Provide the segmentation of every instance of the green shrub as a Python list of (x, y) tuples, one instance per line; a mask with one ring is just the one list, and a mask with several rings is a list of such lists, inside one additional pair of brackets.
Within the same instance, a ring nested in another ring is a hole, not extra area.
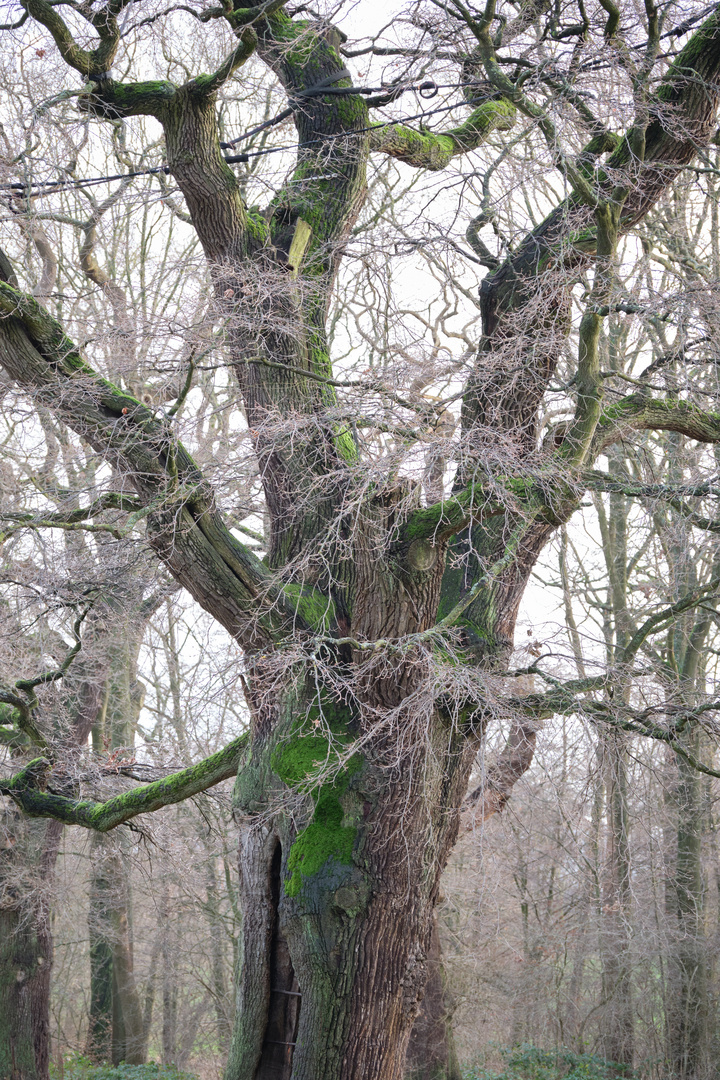
[[(65, 1059), (61, 1080), (197, 1080), (192, 1075), (181, 1071), (172, 1065), (163, 1065), (152, 1061), (144, 1065), (133, 1065), (122, 1063), (117, 1066), (106, 1064), (97, 1064), (82, 1055), (75, 1055)], [(54, 1064), (51, 1068), (51, 1080), (60, 1080), (60, 1071)]]
[(466, 1074), (467, 1080), (615, 1080), (620, 1077), (632, 1078), (632, 1074), (626, 1066), (605, 1060), (596, 1055), (574, 1053), (568, 1050), (546, 1051), (532, 1045), (524, 1045), (510, 1049), (503, 1049), (498, 1052), (504, 1060), (504, 1067), (499, 1070), (487, 1068), (483, 1065), (473, 1066)]

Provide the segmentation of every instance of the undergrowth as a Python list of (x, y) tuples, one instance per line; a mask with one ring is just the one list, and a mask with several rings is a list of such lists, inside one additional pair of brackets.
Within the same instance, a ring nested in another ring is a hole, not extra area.
[(109, 1064), (98, 1064), (81, 1055), (74, 1055), (65, 1059), (61, 1070), (57, 1064), (53, 1063), (50, 1068), (51, 1080), (197, 1080), (191, 1074), (180, 1071), (173, 1065), (162, 1065), (154, 1061), (141, 1065), (133, 1065), (122, 1063), (116, 1066)]
[(517, 1047), (499, 1050), (498, 1054), (503, 1060), (502, 1067), (487, 1067), (485, 1063), (472, 1066), (465, 1074), (466, 1080), (616, 1080), (622, 1078), (633, 1080), (633, 1074), (626, 1066), (606, 1060), (594, 1054), (581, 1054), (566, 1050), (546, 1051), (532, 1045), (524, 1045)]

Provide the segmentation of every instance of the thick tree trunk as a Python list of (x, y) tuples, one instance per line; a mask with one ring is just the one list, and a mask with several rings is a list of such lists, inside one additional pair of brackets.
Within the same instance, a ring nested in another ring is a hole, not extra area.
[[(256, 812), (269, 762), (289, 781), (300, 782), (292, 755), (306, 753), (299, 739), (256, 741), (254, 751), (256, 787), (245, 771), (236, 791), (236, 816), (245, 815), (239, 856), (243, 913), (241, 969), (237, 997), (237, 1019), (228, 1068), (228, 1080), (261, 1080), (292, 1075), (292, 1080), (398, 1080), (403, 1075), (406, 1047), (427, 979), (434, 906), (440, 874), (457, 832), (459, 806), (474, 758), (475, 742), (442, 723), (427, 733), (431, 744), (413, 747), (399, 765), (389, 757), (389, 742), (363, 748), (363, 762), (354, 758), (334, 780), (320, 786), (314, 796), (314, 818), (301, 830), (294, 829), (289, 815), (274, 816), (271, 823), (255, 824), (247, 815)], [(329, 748), (316, 736), (316, 757), (324, 761)], [(304, 719), (307, 711), (297, 707), (296, 717)], [(265, 800), (270, 801), (272, 788), (265, 786)]]

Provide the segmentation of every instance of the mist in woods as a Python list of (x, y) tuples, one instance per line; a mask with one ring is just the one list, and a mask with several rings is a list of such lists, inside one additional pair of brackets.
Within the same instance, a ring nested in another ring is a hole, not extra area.
[(718, 820), (720, 385), (720, 6), (685, 0), (486, 0), (419, 0), (404, 4), (221, 0), (4, 0), (0, 7), (0, 799), (0, 1080), (581, 1080), (712, 1080), (720, 1075), (720, 878)]

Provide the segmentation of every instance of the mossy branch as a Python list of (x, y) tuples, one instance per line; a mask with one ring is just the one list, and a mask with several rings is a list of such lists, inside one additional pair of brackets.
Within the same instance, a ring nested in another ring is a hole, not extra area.
[(71, 799), (45, 790), (53, 770), (50, 762), (42, 758), (34, 759), (14, 776), (0, 780), (0, 794), (8, 796), (29, 816), (46, 817), (101, 832), (106, 832), (135, 817), (187, 799), (212, 787), (236, 774), (244, 751), (249, 742), (249, 736), (244, 734), (213, 755), (194, 765), (173, 775), (116, 796), (104, 802)]
[(47, 744), (46, 740), (35, 724), (32, 715), (32, 706), (25, 698), (21, 697), (10, 688), (0, 685), (0, 704), (11, 707), (12, 713), (4, 713), (2, 722), (4, 726), (11, 723), (15, 728), (21, 732), (37, 747), (44, 748)]
[(120, 33), (115, 14), (108, 5), (87, 18), (98, 34), (100, 42), (97, 48), (90, 50), (80, 47), (55, 7), (43, 0), (24, 0), (23, 6), (30, 16), (46, 28), (51, 35), (65, 63), (89, 79), (107, 74), (113, 64), (120, 38)]
[(720, 443), (720, 412), (705, 411), (691, 402), (653, 399), (643, 394), (633, 394), (618, 402), (604, 407), (593, 442), (592, 456), (596, 457), (609, 445), (623, 438), (629, 430), (673, 431), (703, 443)]
[(472, 490), (469, 486), (466, 491), (425, 508), (415, 511), (404, 527), (402, 539), (408, 542), (419, 540), (426, 540), (436, 544), (446, 540), (466, 526), (472, 518)]
[(537, 491), (534, 481), (526, 477), (496, 477), (493, 485), (486, 487), (479, 483), (471, 484), (451, 497), (415, 511), (405, 524), (401, 538), (403, 542), (426, 540), (436, 543), (445, 541), (474, 521), (496, 516), (505, 512), (511, 503), (517, 505), (518, 501), (528, 504)]
[(249, 27), (242, 31), (239, 43), (220, 66), (213, 74), (197, 76), (189, 85), (193, 89), (198, 92), (209, 95), (214, 93), (245, 63), (255, 50), (257, 43), (257, 34)]
[(615, 36), (620, 22), (620, 11), (616, 4), (609, 0), (599, 0), (601, 6), (608, 15), (604, 33), (605, 39), (610, 40)]
[(257, 23), (280, 11), (286, 4), (288, 0), (266, 0), (266, 2), (253, 7), (245, 8), (238, 8), (226, 14), (227, 19), (231, 26), (237, 28), (241, 26), (252, 25)]
[(464, 123), (443, 133), (419, 132), (403, 124), (380, 125), (370, 133), (370, 148), (413, 166), (435, 171), (445, 169), (454, 156), (469, 152), (482, 146), (492, 132), (510, 130), (515, 124), (517, 111), (513, 103), (503, 98), (482, 102)]
[(170, 81), (162, 80), (131, 83), (119, 83), (109, 78), (90, 83), (85, 94), (80, 98), (79, 106), (92, 114), (112, 119), (141, 115), (147, 115), (159, 118), (173, 104), (179, 91), (178, 87)]
[(720, 701), (713, 701), (691, 710), (679, 709), (672, 711), (672, 724), (666, 727), (661, 726), (651, 718), (657, 712), (672, 710), (671, 706), (637, 710), (628, 705), (611, 701), (597, 701), (577, 698), (567, 685), (559, 685), (545, 693), (509, 699), (513, 710), (537, 721), (550, 718), (555, 715), (578, 715), (597, 723), (604, 723), (624, 731), (665, 743), (696, 770), (709, 776), (720, 777), (720, 772), (705, 765), (679, 743), (679, 737), (690, 722), (697, 721), (702, 713), (720, 710)]
[(61, 325), (32, 297), (0, 279), (0, 364), (18, 385), (44, 402), (50, 402), (59, 417), (130, 478), (143, 506), (126, 522), (127, 528), (140, 514), (148, 521), (148, 538), (177, 580), (240, 641), (252, 648), (265, 647), (303, 624), (298, 612), (292, 608), (262, 562), (229, 531), (215, 504), (213, 490), (166, 420), (95, 372), (83, 359)]

